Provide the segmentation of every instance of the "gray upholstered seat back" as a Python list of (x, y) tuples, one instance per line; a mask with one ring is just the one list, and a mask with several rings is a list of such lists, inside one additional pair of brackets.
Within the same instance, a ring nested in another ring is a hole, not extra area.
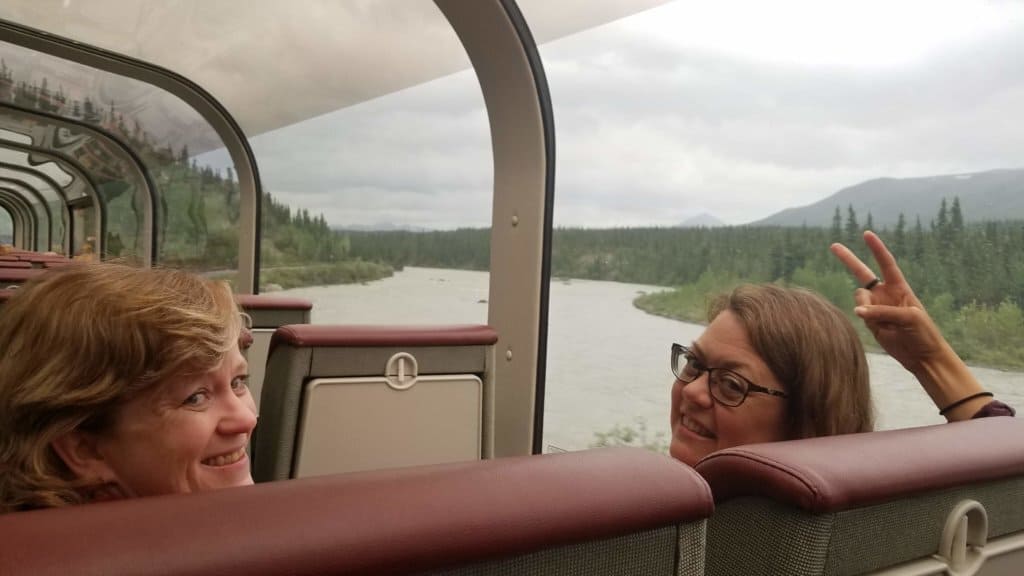
[[(1024, 420), (1009, 418), (991, 418), (955, 424), (740, 447), (712, 454), (696, 466), (712, 487), (717, 503), (716, 512), (708, 526), (707, 570), (710, 575), (739, 574), (848, 575), (894, 570), (901, 574), (944, 574), (950, 564), (960, 567), (958, 574), (974, 573), (965, 568), (981, 568), (980, 574), (1001, 574), (997, 566), (1007, 560), (992, 557), (1024, 548)], [(948, 524), (954, 527), (959, 521), (972, 535), (967, 545), (962, 539), (945, 550), (939, 549)], [(1007, 537), (1018, 542), (1006, 549)]]
[(272, 341), (260, 406), (260, 423), (253, 444), (254, 476), (258, 482), (312, 475), (489, 458), (493, 394), (493, 347), (498, 335), (488, 326), (357, 326), (289, 325), (276, 330)]

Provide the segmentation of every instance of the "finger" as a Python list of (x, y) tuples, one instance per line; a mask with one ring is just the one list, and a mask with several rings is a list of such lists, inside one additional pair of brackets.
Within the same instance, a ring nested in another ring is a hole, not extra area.
[(840, 261), (856, 279), (859, 285), (863, 286), (872, 280), (876, 277), (875, 273), (844, 245), (839, 243), (835, 243), (830, 246), (830, 250)]
[(854, 310), (855, 314), (866, 322), (891, 325), (903, 327), (911, 327), (919, 324), (922, 320), (920, 315), (924, 311), (916, 307), (877, 305), (858, 305)]
[(861, 288), (855, 289), (854, 296), (855, 304), (858, 306), (868, 306), (873, 304), (873, 295), (871, 291)]
[(871, 251), (880, 268), (881, 277), (884, 282), (891, 284), (905, 284), (905, 279), (901, 270), (896, 262), (895, 258), (878, 235), (871, 231), (865, 231), (863, 236), (865, 242)]

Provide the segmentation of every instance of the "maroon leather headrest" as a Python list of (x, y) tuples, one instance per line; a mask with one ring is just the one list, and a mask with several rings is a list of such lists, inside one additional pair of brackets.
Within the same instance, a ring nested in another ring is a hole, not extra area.
[(311, 301), (305, 299), (289, 297), (246, 294), (236, 294), (235, 298), (241, 308), (255, 310), (264, 309), (287, 310), (311, 310), (313, 305)]
[(703, 519), (714, 511), (709, 487), (692, 469), (665, 456), (634, 448), (613, 448), (574, 453), (495, 460), (283, 481), (198, 494), (139, 499), (0, 516), (0, 574), (100, 574), (193, 575), (240, 574), (347, 575), (416, 573)]
[(41, 263), (55, 261), (71, 261), (68, 257), (60, 255), (54, 254), (26, 253), (19, 255), (20, 260), (24, 261)]
[(21, 268), (32, 268), (32, 263), (27, 261), (16, 260), (18, 261), (0, 261), (0, 268), (14, 269)]
[(742, 446), (715, 452), (698, 462), (696, 468), (707, 480), (718, 502), (744, 496), (765, 497), (816, 513), (832, 512), (884, 502), (919, 493), (1024, 475), (1024, 420), (1007, 417), (995, 417), (934, 426)]
[(278, 345), (284, 344), (296, 347), (327, 347), (332, 346), (365, 347), (400, 345), (405, 346), (456, 346), (489, 345), (496, 343), (499, 336), (494, 329), (485, 325), (396, 326), (384, 325), (314, 325), (298, 324), (281, 326), (274, 333), (271, 340), (271, 349)]
[(38, 268), (30, 268), (26, 269), (16, 268), (0, 268), (0, 282), (22, 282), (34, 277), (39, 274), (44, 273), (46, 269)]

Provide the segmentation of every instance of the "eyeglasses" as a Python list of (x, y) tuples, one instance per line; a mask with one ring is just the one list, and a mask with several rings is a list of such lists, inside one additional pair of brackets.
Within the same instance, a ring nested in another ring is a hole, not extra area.
[(787, 393), (777, 390), (770, 389), (754, 384), (739, 374), (728, 369), (706, 367), (699, 362), (694, 354), (688, 347), (676, 343), (672, 344), (671, 367), (675, 377), (685, 383), (691, 383), (704, 373), (708, 373), (709, 394), (719, 403), (726, 406), (735, 407), (742, 404), (749, 393), (754, 392), (763, 393), (784, 398), (788, 397)]

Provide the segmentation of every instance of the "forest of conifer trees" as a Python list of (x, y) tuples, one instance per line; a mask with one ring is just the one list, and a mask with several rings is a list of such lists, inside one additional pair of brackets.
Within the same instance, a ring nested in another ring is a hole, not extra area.
[[(691, 321), (703, 321), (706, 297), (742, 282), (778, 282), (815, 289), (844, 310), (852, 311), (854, 280), (827, 249), (832, 242), (844, 242), (866, 262), (873, 263), (860, 237), (870, 217), (865, 215), (863, 224), (853, 208), (837, 209), (830, 228), (776, 227), (556, 229), (552, 245), (552, 273), (554, 277), (605, 280), (665, 286), (674, 289), (640, 298), (636, 305), (653, 313)], [(909, 281), (954, 346), (968, 361), (999, 366), (1024, 367), (1024, 317), (1019, 306), (1024, 299), (1024, 221), (965, 223), (957, 198), (942, 201), (932, 221), (908, 223), (901, 215), (898, 225), (878, 231), (897, 258)], [(445, 232), (348, 232), (352, 254), (366, 260), (385, 262), (397, 268), (415, 266), (487, 270), (489, 259), (489, 230), (463, 229)]]
[[(555, 277), (617, 281), (665, 286), (672, 289), (640, 298), (636, 304), (649, 312), (700, 322), (707, 294), (723, 291), (740, 282), (777, 282), (814, 288), (846, 311), (852, 309), (853, 280), (827, 250), (831, 242), (844, 242), (868, 263), (870, 259), (860, 241), (861, 230), (873, 228), (872, 216), (837, 206), (830, 227), (739, 226), (715, 228), (680, 228), (556, 229), (552, 245), (552, 272)], [(901, 213), (895, 226), (878, 231), (898, 259), (909, 281), (952, 343), (966, 360), (1000, 366), (1024, 367), (1024, 319), (1020, 307), (1024, 301), (1024, 221), (965, 222), (958, 197), (941, 201), (932, 220), (908, 222)], [(88, 95), (69, 94), (43, 77), (37, 84), (19, 80), (5, 62), (0, 59), (0, 100), (20, 109), (58, 114), (105, 130), (135, 148), (159, 185), (160, 262), (204, 271), (237, 266), (238, 189), (233, 174), (199, 166), (185, 145), (178, 151), (154, 138), (137, 119), (126, 118), (113, 102), (103, 104)], [(331, 230), (323, 216), (289, 208), (264, 190), (262, 201), (261, 262), (265, 281), (287, 286), (367, 280), (390, 275), (392, 267), (415, 266), (486, 270), (490, 261), (489, 229), (419, 232), (342, 232)], [(128, 186), (112, 177), (98, 186), (108, 203), (108, 257), (126, 257), (137, 251), (140, 210)], [(295, 268), (317, 268), (312, 276), (295, 275)]]

